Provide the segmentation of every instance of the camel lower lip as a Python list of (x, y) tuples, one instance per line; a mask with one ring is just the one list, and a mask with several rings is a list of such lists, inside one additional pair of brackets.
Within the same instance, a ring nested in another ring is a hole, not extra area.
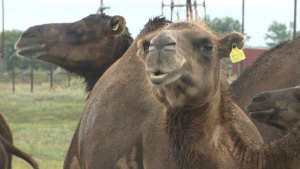
[(153, 74), (155, 73), (149, 72), (148, 73), (148, 78), (153, 85), (165, 85), (172, 82), (176, 80), (181, 76), (180, 71), (181, 70), (177, 70), (175, 71), (174, 71), (166, 73), (162, 73), (158, 75)]
[(37, 46), (31, 47), (18, 48), (17, 50), (17, 54), (19, 55), (27, 58), (34, 59), (38, 58), (42, 55), (46, 53), (44, 49), (45, 47), (45, 45), (41, 45)]
[(256, 119), (258, 121), (263, 123), (267, 121), (268, 119), (269, 121), (270, 116), (273, 115), (274, 111), (273, 107), (272, 109), (264, 110), (255, 110), (249, 111), (249, 116)]

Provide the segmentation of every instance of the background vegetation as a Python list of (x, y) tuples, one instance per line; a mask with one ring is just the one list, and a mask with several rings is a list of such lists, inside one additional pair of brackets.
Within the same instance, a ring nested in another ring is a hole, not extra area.
[[(74, 132), (79, 120), (85, 104), (85, 96), (81, 79), (72, 79), (70, 88), (65, 85), (56, 85), (54, 89), (51, 92), (49, 88), (49, 83), (43, 83), (35, 86), (35, 93), (30, 93), (30, 84), (16, 84), (16, 93), (12, 95), (10, 83), (0, 83), (0, 111), (4, 116), (8, 122), (13, 132), (15, 146), (28, 153), (38, 162), (41, 169), (61, 169), (63, 165), (63, 161), (65, 157), (68, 148)], [(13, 159), (13, 169), (31, 169), (30, 165), (15, 156)]]

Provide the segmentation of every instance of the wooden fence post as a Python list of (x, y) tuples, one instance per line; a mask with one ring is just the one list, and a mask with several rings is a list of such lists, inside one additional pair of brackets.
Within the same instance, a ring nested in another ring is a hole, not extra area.
[(31, 93), (33, 93), (33, 61), (30, 61), (31, 69)]
[(68, 87), (70, 87), (70, 72), (67, 73), (68, 77)]
[(53, 68), (51, 64), (50, 69), (50, 90), (52, 90), (53, 86)]
[(12, 74), (12, 76), (13, 80), (12, 78), (13, 85), (13, 89), (12, 87), (13, 94), (15, 91), (15, 62), (13, 58), (12, 62), (13, 60)]

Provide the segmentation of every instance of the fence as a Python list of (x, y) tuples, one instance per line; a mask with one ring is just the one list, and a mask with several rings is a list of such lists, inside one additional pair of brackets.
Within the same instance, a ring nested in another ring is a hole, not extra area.
[(75, 75), (63, 70), (53, 76), (53, 71), (35, 71), (32, 69), (30, 69), (30, 72), (26, 71), (17, 71), (13, 70), (7, 72), (7, 74), (1, 74), (0, 79), (1, 82), (11, 82), (12, 84), (12, 90), (14, 93), (15, 89), (15, 84), (18, 83), (30, 84), (30, 91), (33, 92), (34, 90), (34, 84), (49, 83), (49, 85), (50, 91), (53, 87), (53, 84), (62, 85), (67, 85), (69, 88), (71, 79), (75, 77), (77, 75)]

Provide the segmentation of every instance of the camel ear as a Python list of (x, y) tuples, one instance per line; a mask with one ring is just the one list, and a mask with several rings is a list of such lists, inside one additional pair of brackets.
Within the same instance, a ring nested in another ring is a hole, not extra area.
[(244, 37), (241, 33), (235, 32), (231, 32), (233, 33), (230, 33), (221, 38), (219, 41), (220, 46), (219, 47), (219, 56), (221, 59), (224, 58), (228, 58), (230, 57), (230, 53), (232, 50), (232, 44), (235, 43), (237, 45), (238, 49), (242, 49), (244, 46), (245, 45), (244, 41)]
[(114, 35), (122, 33), (123, 30), (126, 29), (126, 20), (121, 16), (114, 16), (110, 19), (109, 24), (109, 28), (112, 32), (113, 35), (114, 33)]

